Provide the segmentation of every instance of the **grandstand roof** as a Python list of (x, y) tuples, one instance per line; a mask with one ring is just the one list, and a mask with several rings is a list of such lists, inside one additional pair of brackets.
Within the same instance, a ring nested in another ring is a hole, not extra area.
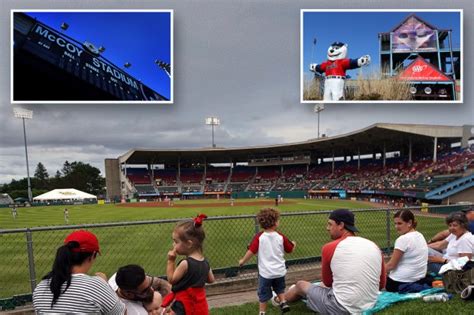
[(359, 130), (337, 136), (312, 139), (306, 141), (293, 143), (261, 146), (252, 146), (236, 148), (201, 148), (179, 149), (148, 149), (134, 148), (118, 158), (120, 163), (135, 164), (176, 164), (178, 160), (182, 163), (201, 161), (212, 163), (245, 162), (254, 157), (285, 155), (293, 155), (298, 152), (305, 153), (310, 153), (312, 157), (322, 158), (335, 156), (350, 155), (357, 155), (359, 151), (361, 155), (382, 152), (385, 144), (386, 152), (406, 150), (411, 140), (413, 153), (433, 151), (433, 138), (437, 137), (439, 145), (444, 144), (448, 145), (453, 142), (460, 141), (466, 133), (466, 127), (470, 132), (468, 139), (474, 139), (473, 126), (453, 126), (377, 123)]

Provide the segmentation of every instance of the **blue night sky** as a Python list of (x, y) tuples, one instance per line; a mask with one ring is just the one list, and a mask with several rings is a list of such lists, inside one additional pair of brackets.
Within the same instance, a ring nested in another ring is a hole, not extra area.
[[(65, 34), (79, 42), (89, 41), (97, 47), (103, 46), (107, 49), (102, 55), (114, 64), (141, 81), (146, 85), (167, 98), (171, 98), (171, 85), (169, 77), (164, 71), (154, 64), (154, 60), (158, 59), (171, 64), (171, 38), (170, 29), (171, 12), (119, 12), (24, 12), (56, 30), (60, 31), (60, 25), (64, 22), (70, 25)], [(126, 70), (123, 66), (126, 61), (133, 65)]]
[[(460, 36), (460, 12), (303, 12), (303, 70), (306, 75), (313, 75), (308, 69), (310, 63), (321, 63), (327, 59), (327, 50), (331, 43), (338, 41), (343, 42), (348, 44), (348, 58), (355, 59), (367, 54), (371, 56), (371, 65), (362, 68), (364, 74), (379, 70), (379, 46), (378, 34), (391, 31), (396, 27), (408, 16), (413, 13), (428, 23), (439, 29), (452, 29), (453, 48), (459, 48), (461, 43)], [(350, 70), (348, 74), (355, 77), (359, 70)], [(317, 38), (316, 46), (313, 47), (313, 38)]]

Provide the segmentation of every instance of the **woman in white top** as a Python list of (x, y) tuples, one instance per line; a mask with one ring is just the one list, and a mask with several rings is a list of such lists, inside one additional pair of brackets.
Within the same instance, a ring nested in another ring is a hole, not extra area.
[(427, 244), (423, 235), (416, 231), (417, 223), (413, 214), (410, 210), (398, 210), (394, 216), (395, 228), (400, 235), (395, 242), (394, 250), (390, 259), (386, 266), (387, 273), (388, 273), (386, 286), (386, 290), (392, 292), (396, 292), (400, 291), (399, 286), (403, 284), (411, 284), (417, 282), (422, 282), (426, 275), (427, 270), (428, 248)]
[[(451, 234), (445, 239), (435, 243), (430, 244), (428, 271), (438, 273), (442, 265), (447, 263), (452, 260), (465, 256), (471, 259), (473, 255), (473, 242), (472, 235), (468, 230), (468, 221), (464, 212), (452, 212), (446, 219), (449, 231)], [(447, 250), (444, 254), (440, 253), (445, 249)]]

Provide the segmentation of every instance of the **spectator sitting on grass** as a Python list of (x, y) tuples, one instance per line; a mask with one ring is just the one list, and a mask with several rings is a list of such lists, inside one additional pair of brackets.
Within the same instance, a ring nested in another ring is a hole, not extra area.
[(364, 238), (355, 236), (358, 231), (354, 224), (354, 214), (346, 209), (337, 209), (330, 214), (326, 228), (333, 240), (322, 247), (322, 284), (315, 284), (305, 281), (299, 281), (286, 292), (285, 296), (288, 303), (306, 297), (308, 308), (322, 314), (345, 314), (360, 313), (366, 309), (372, 308), (376, 303), (379, 290), (385, 287), (386, 276), (382, 253), (376, 244)]
[(34, 308), (37, 313), (52, 311), (56, 313), (110, 314), (111, 315), (123, 315), (126, 311), (125, 306), (119, 299), (107, 282), (98, 277), (92, 277), (86, 274), (91, 268), (100, 252), (99, 243), (96, 236), (92, 233), (84, 230), (80, 230), (72, 233), (65, 238), (64, 245), (58, 248), (51, 272), (47, 274), (34, 290), (33, 295), (33, 302)]
[[(464, 212), (452, 212), (446, 219), (446, 224), (448, 225), (450, 234), (446, 239), (433, 243), (429, 244), (428, 271), (435, 273), (438, 273), (442, 265), (447, 263), (451, 260), (465, 256), (471, 259), (473, 254), (473, 247), (472, 234), (468, 230), (468, 221)], [(442, 255), (441, 251), (446, 249), (446, 253)]]
[(162, 309), (161, 308), (162, 297), (170, 292), (172, 286), (166, 281), (157, 277), (147, 276), (143, 268), (137, 265), (128, 265), (119, 268), (119, 270), (108, 281), (109, 285), (114, 289), (119, 297), (125, 305), (127, 309), (127, 315), (150, 315), (161, 314)]
[[(471, 207), (467, 209), (461, 211), (465, 213), (465, 214), (468, 221), (468, 229), (473, 235), (474, 233), (474, 207)], [(445, 230), (441, 231), (431, 238), (428, 242), (428, 244), (438, 242), (447, 238), (451, 233), (450, 234), (449, 228)]]
[(387, 278), (386, 290), (390, 292), (401, 292), (406, 285), (418, 284), (416, 288), (423, 289), (423, 284), (431, 285), (432, 279), (425, 279), (427, 271), (428, 247), (424, 237), (421, 233), (416, 231), (417, 223), (413, 214), (410, 210), (399, 210), (394, 214), (395, 227), (400, 236), (396, 239), (393, 253), (389, 261), (386, 265), (387, 272), (390, 272)]

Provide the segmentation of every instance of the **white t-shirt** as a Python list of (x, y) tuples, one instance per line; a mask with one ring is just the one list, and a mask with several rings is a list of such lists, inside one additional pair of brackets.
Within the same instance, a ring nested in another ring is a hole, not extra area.
[[(125, 304), (127, 311), (127, 315), (148, 315), (148, 313), (144, 307), (142, 302), (128, 300), (123, 298), (119, 297), (121, 301)], [(116, 283), (116, 273), (109, 278), (108, 282), (110, 286), (114, 291), (118, 291), (118, 286)]]
[(330, 264), (333, 279), (332, 288), (335, 296), (338, 302), (351, 313), (359, 313), (374, 306), (377, 299), (382, 272), (382, 254), (376, 243), (361, 237), (352, 236), (344, 239), (338, 243), (334, 251)]
[(445, 240), (449, 242), (445, 253), (443, 257), (450, 260), (459, 258), (459, 253), (473, 253), (472, 233), (466, 231), (458, 240), (454, 234), (450, 234)]
[(404, 253), (395, 269), (390, 272), (389, 276), (393, 281), (412, 283), (410, 282), (415, 282), (425, 277), (427, 270), (428, 248), (427, 244), (423, 235), (416, 231), (409, 232), (397, 238), (394, 248), (399, 250)]
[(284, 255), (285, 252), (289, 253), (293, 250), (294, 246), (286, 236), (277, 231), (264, 231), (256, 234), (256, 235), (249, 246), (249, 250), (258, 255), (258, 269), (261, 276), (267, 279), (273, 279), (285, 276), (286, 274), (286, 269)]

